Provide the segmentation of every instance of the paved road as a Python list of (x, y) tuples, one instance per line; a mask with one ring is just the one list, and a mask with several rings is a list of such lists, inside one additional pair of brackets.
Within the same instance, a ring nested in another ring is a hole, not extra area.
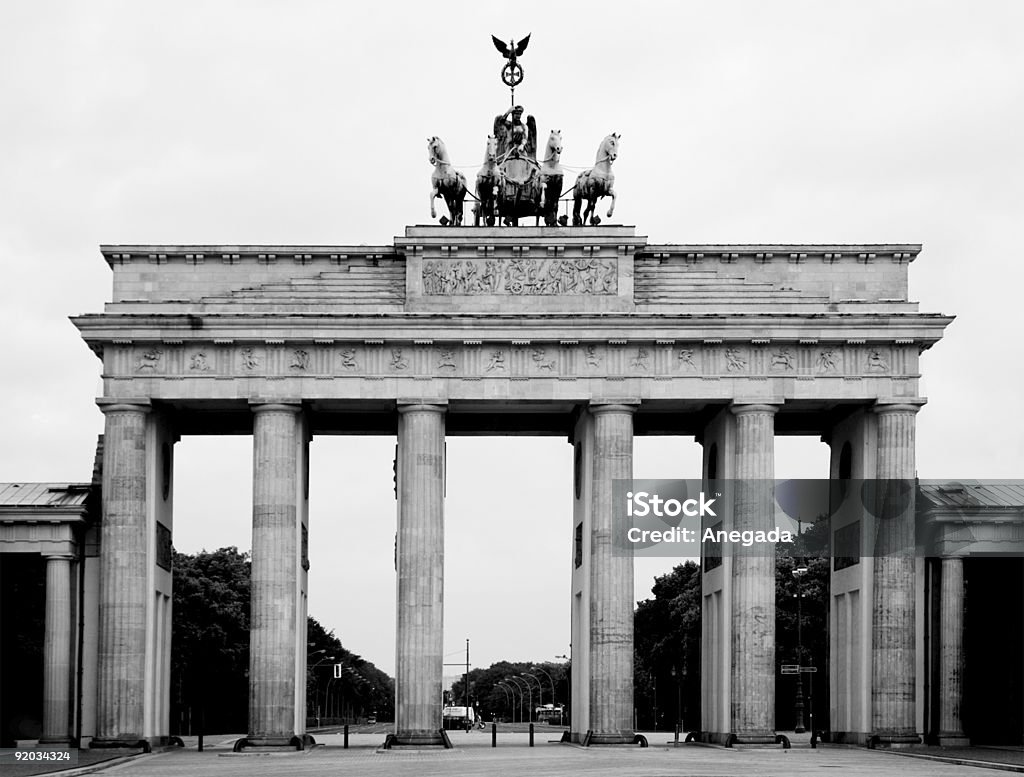
[(526, 735), (506, 734), (496, 749), (490, 748), (490, 734), (451, 732), (455, 750), (426, 752), (377, 752), (382, 737), (376, 734), (351, 734), (349, 750), (340, 749), (341, 735), (318, 736), (325, 745), (306, 752), (254, 755), (230, 753), (230, 740), (211, 741), (203, 754), (191, 748), (145, 756), (97, 772), (110, 777), (242, 777), (300, 777), (306, 775), (408, 775), (412, 777), (483, 775), (490, 777), (553, 777), (582, 775), (586, 777), (678, 777), (689, 774), (704, 777), (784, 777), (804, 775), (847, 777), (889, 776), (912, 777), (964, 777), (1008, 774), (1004, 771), (937, 762), (858, 748), (826, 747), (815, 749), (796, 747), (792, 750), (751, 748), (728, 749), (698, 746), (667, 747), (667, 734), (653, 737), (650, 748), (583, 748), (548, 743), (538, 736), (536, 748), (528, 748)]

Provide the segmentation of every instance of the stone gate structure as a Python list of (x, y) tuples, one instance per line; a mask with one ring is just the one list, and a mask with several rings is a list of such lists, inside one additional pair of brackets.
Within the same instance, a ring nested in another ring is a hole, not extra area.
[[(575, 449), (571, 569), (573, 686), (571, 738), (593, 744), (633, 742), (633, 560), (612, 553), (611, 480), (631, 477), (635, 434), (695, 434), (704, 446), (705, 478), (772, 478), (775, 434), (819, 434), (833, 446), (833, 477), (913, 478), (916, 415), (921, 406), (919, 355), (939, 340), (950, 317), (920, 312), (907, 294), (908, 267), (920, 252), (918, 245), (653, 245), (628, 226), (568, 228), (409, 227), (390, 246), (102, 246), (113, 273), (113, 298), (103, 312), (73, 320), (104, 366), (100, 407), (106, 417), (99, 586), (95, 744), (125, 744), (168, 737), (173, 445), (182, 434), (251, 433), (255, 442), (249, 745), (283, 745), (305, 735), (304, 685), (308, 542), (317, 532), (307, 519), (307, 445), (313, 434), (397, 434), (397, 744), (435, 744), (441, 742), (445, 436), (471, 433), (564, 435)], [(895, 557), (863, 561), (833, 574), (832, 729), (847, 740), (909, 741), (923, 730), (921, 560)], [(711, 740), (770, 741), (774, 736), (774, 560), (729, 557), (703, 573), (702, 736)], [(735, 526), (759, 527), (772, 520), (770, 504), (737, 504)], [(863, 519), (852, 530), (866, 538), (876, 529)]]

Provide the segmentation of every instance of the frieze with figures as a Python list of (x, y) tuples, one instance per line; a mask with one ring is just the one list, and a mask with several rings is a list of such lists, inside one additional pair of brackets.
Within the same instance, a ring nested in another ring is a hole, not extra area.
[(458, 261), (442, 260), (426, 261), (423, 265), (423, 290), (426, 295), (615, 295), (618, 290), (618, 267), (616, 259), (582, 258), (556, 258), (546, 259), (524, 258), (469, 259)]
[(380, 341), (296, 343), (273, 342), (260, 344), (222, 343), (138, 345), (125, 344), (109, 349), (108, 376), (116, 378), (184, 377), (198, 378), (263, 377), (401, 377), (478, 379), (508, 377), (545, 377), (569, 379), (593, 377), (716, 378), (764, 377), (821, 378), (913, 377), (917, 372), (917, 348), (914, 344), (818, 343), (779, 344), (760, 341), (713, 341), (697, 342), (612, 340), (599, 342), (571, 341), (558, 342), (527, 341), (485, 342)]

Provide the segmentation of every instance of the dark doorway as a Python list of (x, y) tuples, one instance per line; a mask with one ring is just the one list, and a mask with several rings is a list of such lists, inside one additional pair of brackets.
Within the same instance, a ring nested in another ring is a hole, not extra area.
[(14, 747), (16, 740), (36, 739), (41, 735), (43, 698), (43, 652), (45, 609), (45, 563), (40, 555), (33, 553), (7, 553), (0, 556), (0, 665), (0, 747)]

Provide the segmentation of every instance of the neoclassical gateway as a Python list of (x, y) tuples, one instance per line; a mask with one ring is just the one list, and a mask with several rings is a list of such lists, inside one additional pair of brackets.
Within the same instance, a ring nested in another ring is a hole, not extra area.
[[(563, 435), (575, 449), (573, 529), (565, 538), (572, 610), (572, 740), (592, 744), (633, 743), (633, 561), (611, 549), (620, 519), (611, 502), (612, 480), (631, 477), (635, 434), (694, 434), (704, 445), (704, 478), (772, 479), (775, 434), (819, 435), (831, 445), (833, 478), (914, 479), (921, 353), (939, 341), (951, 317), (921, 312), (908, 297), (908, 271), (920, 245), (653, 245), (628, 226), (500, 228), (416, 226), (388, 245), (286, 246), (107, 245), (101, 250), (113, 273), (113, 298), (102, 312), (72, 319), (102, 363), (104, 434), (100, 520), (79, 532), (85, 499), (72, 488), (35, 496), (62, 507), (46, 526), (24, 529), (34, 503), (3, 499), (2, 548), (46, 557), (44, 738), (115, 746), (168, 740), (173, 458), (176, 439), (191, 434), (252, 434), (254, 447), (249, 747), (301, 745), (305, 737), (307, 550), (318, 529), (307, 520), (308, 443), (314, 434), (397, 434), (397, 715), (392, 744), (441, 744), (445, 435), (482, 434)], [(915, 544), (913, 523), (881, 528), (865, 513), (846, 516), (835, 525), (855, 557), (833, 571), (831, 591), (830, 729), (833, 740), (863, 742), (961, 741), (963, 700), (965, 543), (953, 541), (974, 520), (973, 542), (996, 541), (1021, 522), (984, 523), (982, 515), (947, 521), (939, 504), (928, 524), (951, 554), (940, 560), (884, 548)], [(703, 573), (702, 737), (710, 741), (769, 742), (775, 738), (774, 558), (727, 557)], [(771, 524), (771, 504), (739, 499), (731, 519), (737, 529)]]

